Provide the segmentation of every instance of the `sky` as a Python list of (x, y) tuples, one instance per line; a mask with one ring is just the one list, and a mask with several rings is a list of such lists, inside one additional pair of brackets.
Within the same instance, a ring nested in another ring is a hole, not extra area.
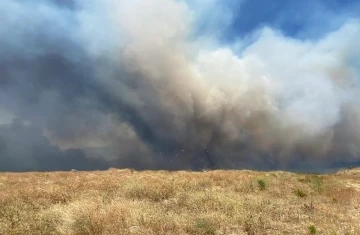
[(327, 33), (340, 27), (350, 18), (355, 18), (359, 16), (360, 2), (356, 0), (303, 0), (305, 1), (284, 0), (270, 1), (258, 0), (252, 1), (243, 1), (233, 12), (234, 17), (226, 32), (225, 41), (231, 41), (243, 35), (262, 27), (267, 26), (279, 30), (286, 36), (304, 39), (314, 39), (323, 37)]
[(311, 170), (360, 163), (360, 135), (356, 131), (360, 124), (359, 80), (360, 76), (360, 0), (279, 0), (275, 1), (259, 0), (222, 1), (218, 0), (138, 0), (128, 1), (106, 0), (2, 0), (0, 4), (0, 130), (0, 171), (95, 169), (132, 167), (139, 169), (191, 169), (214, 168)]

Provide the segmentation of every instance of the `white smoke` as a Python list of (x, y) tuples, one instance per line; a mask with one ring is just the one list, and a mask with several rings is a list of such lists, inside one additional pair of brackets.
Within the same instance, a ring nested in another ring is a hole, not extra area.
[[(48, 108), (43, 118), (36, 115), (25, 115), (35, 123), (40, 123), (51, 140), (64, 148), (107, 147), (111, 149), (111, 158), (132, 158), (138, 149), (144, 164), (155, 165), (159, 163), (151, 161), (164, 151), (171, 155), (171, 160), (185, 167), (193, 164), (203, 152), (211, 151), (211, 164), (215, 167), (227, 167), (240, 163), (237, 167), (252, 165), (259, 166), (270, 164), (285, 166), (295, 161), (318, 161), (325, 163), (340, 160), (359, 160), (360, 136), (354, 127), (360, 126), (358, 82), (359, 78), (360, 24), (358, 20), (350, 20), (340, 28), (317, 40), (303, 40), (290, 38), (271, 28), (259, 29), (254, 40), (248, 47), (248, 39), (236, 42), (243, 49), (235, 51), (236, 46), (218, 43), (215, 38), (207, 38), (203, 35), (194, 38), (198, 17), (205, 14), (185, 2), (172, 0), (92, 1), (78, 0), (77, 4), (79, 8), (75, 11), (59, 9), (49, 4), (28, 1), (28, 5), (37, 7), (34, 16), (25, 11), (28, 6), (21, 3), (6, 1), (0, 4), (5, 9), (11, 9), (11, 14), (0, 11), (5, 14), (5, 28), (9, 29), (32, 17), (26, 29), (18, 28), (10, 35), (18, 40), (0, 39), (1, 45), (12, 46), (6, 50), (21, 57), (33, 57), (47, 53), (49, 49), (37, 44), (35, 32), (42, 31), (50, 42), (60, 42), (63, 37), (79, 46), (85, 54), (78, 55), (69, 48), (60, 53), (74, 64), (84, 65), (83, 56), (90, 60), (92, 72), (82, 74), (83, 83), (94, 85), (107, 97), (107, 102), (97, 99), (95, 105), (90, 91), (83, 97), (75, 99), (76, 109), (64, 108), (69, 105), (59, 98), (42, 98), (35, 105), (26, 108), (36, 113), (43, 107), (54, 107), (66, 110), (70, 115), (59, 120)], [(11, 111), (21, 117), (21, 103), (17, 103)], [(30, 35), (30, 47), (22, 44), (26, 35)], [(231, 18), (217, 16), (218, 22), (229, 22)], [(47, 21), (51, 22), (45, 30), (37, 28)], [(22, 94), (5, 93), (5, 96), (17, 97)], [(215, 1), (208, 5), (215, 6), (220, 3)], [(63, 132), (56, 126), (67, 127)], [(54, 93), (63, 94), (60, 89)], [(41, 70), (37, 76), (42, 76)]]

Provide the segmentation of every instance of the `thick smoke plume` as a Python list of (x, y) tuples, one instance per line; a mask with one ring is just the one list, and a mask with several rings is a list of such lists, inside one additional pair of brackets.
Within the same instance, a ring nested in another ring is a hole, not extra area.
[[(204, 21), (204, 15), (208, 10), (199, 11), (197, 6), (174, 0), (138, 0), (128, 1), (106, 0), (69, 0), (65, 1), (3, 0), (0, 4), (0, 102), (2, 118), (9, 115), (17, 119), (12, 123), (0, 125), (0, 170), (35, 170), (100, 169), (112, 166), (157, 169), (244, 168), (269, 169), (294, 169), (304, 167), (330, 167), (337, 163), (360, 162), (360, 106), (359, 99), (360, 51), (360, 23), (356, 18), (347, 20), (342, 26), (319, 38), (311, 40), (302, 40), (284, 36), (280, 30), (263, 27), (233, 44), (225, 44), (216, 40), (216, 29), (220, 24), (231, 21), (230, 16), (213, 20), (214, 28), (209, 23), (202, 34), (197, 24)], [(213, 1), (208, 7), (216, 8), (219, 3)]]

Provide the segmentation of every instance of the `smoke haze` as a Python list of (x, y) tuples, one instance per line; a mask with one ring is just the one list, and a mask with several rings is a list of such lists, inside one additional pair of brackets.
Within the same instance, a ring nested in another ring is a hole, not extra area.
[(173, 0), (124, 1), (110, 0), (69, 0), (65, 1), (47, 0), (2, 0), (0, 4), (0, 161), (0, 171), (55, 170), (68, 170), (73, 168), (81, 170), (104, 169), (111, 167), (133, 167), (139, 169), (191, 169), (214, 168), (291, 169), (318, 167), (324, 168), (360, 162), (360, 97), (359, 93), (360, 65), (360, 21), (352, 10), (360, 6), (350, 2), (344, 7), (337, 6), (340, 13), (335, 17), (322, 1), (318, 0), (313, 9), (314, 19), (322, 18), (324, 24), (304, 18), (301, 29), (288, 26), (282, 28), (290, 10), (284, 9), (265, 24), (241, 26), (238, 14), (231, 9), (252, 9), (255, 14), (258, 10), (250, 7), (248, 1), (229, 1), (228, 5), (219, 1), (195, 1), (191, 3)]

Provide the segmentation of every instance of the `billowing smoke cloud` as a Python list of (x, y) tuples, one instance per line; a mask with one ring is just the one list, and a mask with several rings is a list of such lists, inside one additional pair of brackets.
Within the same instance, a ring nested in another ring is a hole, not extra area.
[[(317, 39), (307, 40), (287, 36), (280, 30), (269, 27), (262, 27), (241, 36), (242, 40), (229, 44), (219, 39), (219, 24), (230, 25), (234, 15), (223, 16), (232, 8), (221, 5), (221, 1), (211, 1), (200, 11), (201, 1), (191, 4), (175, 0), (123, 1), (107, 0), (99, 1), (72, 0), (64, 1), (6, 0), (0, 2), (0, 101), (2, 118), (12, 116), (18, 118), (13, 124), (3, 124), (0, 128), (0, 170), (31, 170), (102, 169), (110, 166), (156, 169), (245, 168), (268, 169), (293, 169), (306, 166), (329, 167), (334, 164), (360, 161), (360, 107), (359, 103), (360, 47), (360, 22), (355, 18), (347, 20), (339, 27)], [(219, 9), (210, 23), (206, 23), (206, 15)]]

